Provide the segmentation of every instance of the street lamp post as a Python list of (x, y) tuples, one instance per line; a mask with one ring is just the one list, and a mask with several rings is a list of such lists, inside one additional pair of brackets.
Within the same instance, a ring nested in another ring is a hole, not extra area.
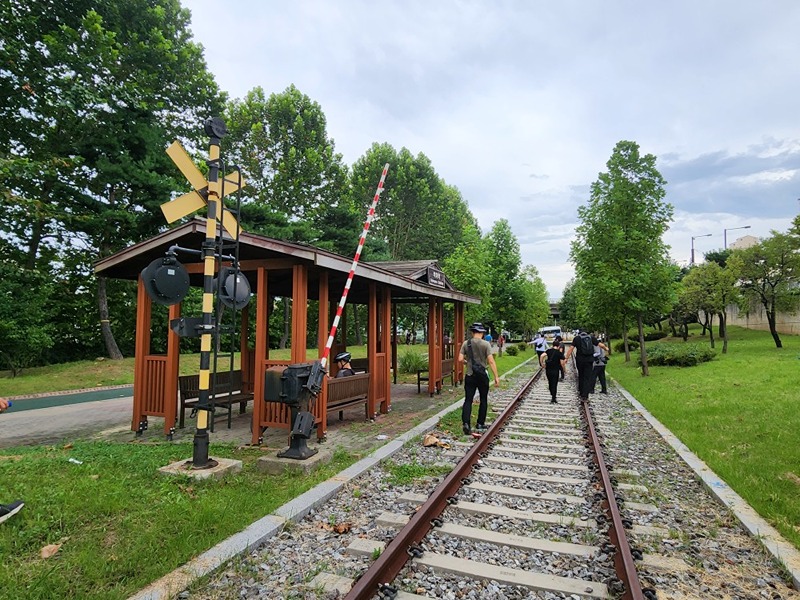
[(748, 229), (752, 226), (746, 225), (748, 226), (744, 226), (738, 227), (725, 229), (723, 230), (724, 234), (724, 249), (727, 249), (727, 231), (742, 229)]
[(696, 263), (695, 262), (694, 239), (705, 237), (709, 237), (713, 235), (713, 234), (708, 233), (710, 234), (706, 234), (698, 236), (692, 236), (691, 239), (691, 252), (690, 265), (694, 265)]

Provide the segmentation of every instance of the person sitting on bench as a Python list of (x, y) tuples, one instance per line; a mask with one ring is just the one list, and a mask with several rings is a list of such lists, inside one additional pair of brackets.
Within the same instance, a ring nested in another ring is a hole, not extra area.
[(347, 377), (355, 375), (355, 372), (350, 363), (352, 356), (350, 352), (342, 352), (337, 354), (334, 359), (338, 366), (338, 370), (336, 374), (335, 378)]

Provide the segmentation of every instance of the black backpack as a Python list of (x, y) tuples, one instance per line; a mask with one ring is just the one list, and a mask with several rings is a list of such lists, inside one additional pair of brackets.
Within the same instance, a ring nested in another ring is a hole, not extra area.
[(594, 353), (594, 347), (592, 343), (591, 336), (588, 334), (583, 332), (579, 333), (576, 339), (577, 341), (577, 354), (580, 356), (593, 357)]

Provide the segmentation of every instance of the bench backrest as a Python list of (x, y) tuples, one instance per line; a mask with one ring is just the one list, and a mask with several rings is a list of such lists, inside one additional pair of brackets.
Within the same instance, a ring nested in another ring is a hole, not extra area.
[(368, 358), (360, 358), (356, 359), (351, 359), (350, 363), (354, 371), (358, 372), (362, 372), (366, 373), (369, 369), (369, 362)]
[[(228, 371), (221, 371), (211, 376), (212, 393), (218, 396), (232, 392), (237, 392), (242, 390), (242, 370), (236, 370), (232, 372)], [(183, 400), (199, 397), (199, 374), (193, 374), (191, 375), (179, 376), (178, 382), (179, 392)]]
[(327, 379), (327, 397), (329, 405), (341, 401), (355, 398), (366, 397), (369, 392), (369, 387), (370, 373), (364, 373), (346, 377)]

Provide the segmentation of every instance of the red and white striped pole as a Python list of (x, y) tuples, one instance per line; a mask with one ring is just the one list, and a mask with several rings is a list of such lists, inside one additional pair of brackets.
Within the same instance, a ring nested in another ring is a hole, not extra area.
[(366, 237), (375, 214), (375, 210), (381, 193), (382, 193), (385, 180), (389, 167), (389, 163), (385, 163), (382, 174), (366, 219), (364, 226), (343, 291), (323, 354), (320, 362), (323, 370), (326, 368), (327, 363), (330, 352), (351, 285), (365, 241)]

